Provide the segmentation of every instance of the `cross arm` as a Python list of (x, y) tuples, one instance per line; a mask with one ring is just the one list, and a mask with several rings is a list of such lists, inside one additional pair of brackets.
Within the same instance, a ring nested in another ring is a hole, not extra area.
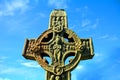
[[(47, 53), (49, 50), (49, 45), (46, 43), (47, 44), (43, 43), (39, 44), (41, 45), (36, 45), (36, 41), (37, 40), (33, 39), (28, 40), (30, 39), (26, 39), (23, 51), (23, 54), (22, 54), (26, 59), (35, 60), (35, 48), (38, 52), (39, 50), (39, 53), (47, 52), (46, 53), (46, 55), (50, 55)], [(44, 56), (45, 54), (41, 54), (41, 56)]]
[(33, 51), (32, 53), (33, 46), (35, 43), (35, 39), (29, 39), (31, 40), (27, 39), (26, 40), (24, 45), (23, 54), (22, 54), (26, 59), (35, 60), (34, 55)]
[[(89, 39), (80, 39), (81, 43), (82, 44), (78, 44), (82, 46), (78, 49), (81, 51), (81, 59), (79, 60), (83, 60), (92, 59), (92, 58), (94, 55), (94, 51), (93, 47), (92, 38), (87, 38)], [(73, 51), (74, 51), (76, 46), (75, 45), (74, 43), (64, 43), (64, 47), (65, 51), (70, 51), (68, 50)], [(71, 55), (72, 55), (72, 54), (71, 53)]]
[(82, 60), (92, 59), (92, 58), (94, 55), (94, 51), (93, 47), (92, 38), (88, 38), (90, 39), (81, 39), (81, 44), (82, 42), (83, 47), (80, 48), (83, 50), (81, 57), (81, 61)]

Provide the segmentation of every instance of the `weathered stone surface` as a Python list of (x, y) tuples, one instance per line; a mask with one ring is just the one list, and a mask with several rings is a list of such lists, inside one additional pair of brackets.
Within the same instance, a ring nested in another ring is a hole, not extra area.
[[(65, 11), (63, 10), (53, 10), (50, 15), (49, 28), (44, 32), (36, 39), (29, 39), (31, 40), (26, 39), (26, 40), (23, 52), (23, 56), (27, 59), (34, 60), (36, 60), (39, 64), (46, 72), (46, 80), (71, 80), (71, 71), (77, 66), (81, 59), (82, 60), (90, 59), (94, 56), (93, 49), (92, 40), (91, 38), (87, 39), (82, 39), (77, 36), (73, 31), (68, 29), (67, 16)], [(69, 60), (69, 63), (67, 64), (65, 64), (66, 59), (71, 56), (74, 56), (74, 58)], [(47, 61), (46, 56), (50, 58), (51, 59), (51, 63), (50, 65), (50, 61)]]

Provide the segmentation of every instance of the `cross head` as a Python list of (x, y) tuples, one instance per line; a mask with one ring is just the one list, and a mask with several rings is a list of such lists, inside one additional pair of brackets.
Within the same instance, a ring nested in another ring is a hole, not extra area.
[[(76, 68), (76, 67), (81, 60), (85, 60), (90, 59), (94, 56), (93, 49), (92, 39), (91, 38), (85, 39), (79, 38), (72, 30), (68, 29), (67, 17), (66, 12), (62, 9), (56, 9), (51, 12), (50, 17), (48, 30), (47, 30), (40, 35), (37, 39), (26, 39), (26, 41), (24, 47), (23, 53), (22, 55), (27, 59), (33, 60), (37, 61), (40, 66), (46, 71), (46, 80), (71, 80), (71, 71)], [(71, 58), (67, 64), (65, 62), (70, 56), (73, 56), (73, 58)], [(49, 57), (51, 61), (51, 62), (46, 59), (46, 57)]]

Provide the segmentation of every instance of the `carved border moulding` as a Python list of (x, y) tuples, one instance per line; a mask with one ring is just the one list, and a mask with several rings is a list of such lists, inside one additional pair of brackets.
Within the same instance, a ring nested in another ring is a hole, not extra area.
[[(68, 25), (66, 12), (62, 9), (56, 10), (58, 9), (56, 9), (52, 11), (50, 15), (49, 24), (48, 30), (47, 30), (40, 35), (37, 39), (26, 39), (26, 41), (24, 47), (23, 53), (22, 55), (27, 59), (33, 60), (37, 61), (40, 66), (46, 71), (46, 80), (71, 80), (71, 71), (76, 68), (76, 67), (80, 61), (81, 60), (85, 60), (90, 59), (94, 56), (93, 49), (92, 39), (90, 38), (86, 39), (82, 39), (77, 36), (72, 30), (68, 29)], [(66, 61), (66, 60), (71, 57), (72, 55), (72, 57), (67, 64)], [(47, 60), (48, 57), (51, 60)]]

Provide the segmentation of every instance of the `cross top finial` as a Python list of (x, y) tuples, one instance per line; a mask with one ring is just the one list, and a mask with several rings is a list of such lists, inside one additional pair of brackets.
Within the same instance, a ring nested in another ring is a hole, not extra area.
[(56, 31), (59, 31), (57, 32), (62, 31), (63, 28), (68, 28), (67, 16), (65, 11), (63, 10), (65, 9), (59, 9), (61, 10), (57, 9), (56, 9), (52, 11), (50, 15), (49, 25), (49, 29), (52, 28), (54, 28), (58, 26), (58, 24), (60, 29), (61, 27), (60, 31), (59, 29), (57, 30), (56, 28)]

